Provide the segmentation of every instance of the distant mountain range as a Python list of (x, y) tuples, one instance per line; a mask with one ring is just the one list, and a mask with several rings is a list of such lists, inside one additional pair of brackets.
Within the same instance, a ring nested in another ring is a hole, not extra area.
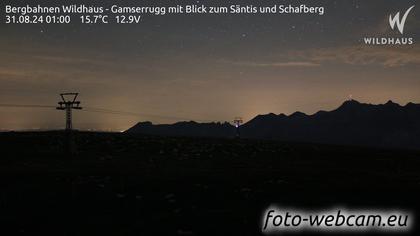
[[(239, 130), (242, 138), (261, 139), (267, 139), (289, 141), (352, 145), (386, 147), (407, 148), (420, 149), (420, 104), (409, 103), (403, 106), (391, 101), (378, 105), (366, 104), (353, 100), (345, 101), (338, 109), (331, 111), (320, 111), (312, 115), (296, 112), (288, 116), (283, 114), (276, 115), (272, 113), (264, 115), (259, 115), (241, 126)], [(171, 136), (229, 137), (236, 137), (236, 128), (228, 123), (199, 123), (191, 121), (165, 125), (154, 125), (150, 122), (140, 122), (125, 132), (156, 135)]]

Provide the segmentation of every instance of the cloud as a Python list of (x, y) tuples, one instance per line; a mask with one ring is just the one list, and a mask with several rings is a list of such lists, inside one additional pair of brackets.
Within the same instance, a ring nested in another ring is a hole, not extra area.
[(386, 67), (394, 67), (410, 65), (416, 65), (420, 64), (420, 47), (414, 45), (408, 46), (394, 47), (378, 46), (359, 45), (355, 46), (348, 46), (301, 50), (294, 50), (280, 53), (270, 61), (243, 61), (221, 60), (222, 63), (225, 63), (238, 66), (257, 67), (294, 67), (298, 68), (303, 67), (317, 67), (332, 64), (338, 65), (336, 64), (363, 66), (367, 66), (372, 65)]
[(59, 56), (39, 55), (35, 55), (31, 57), (36, 60), (46, 61), (51, 63), (62, 64), (72, 64), (87, 65), (104, 66), (108, 66), (113, 65), (113, 63), (108, 61), (101, 60), (88, 58), (73, 57), (69, 56), (67, 57)]
[(11, 77), (20, 76), (27, 76), (27, 73), (23, 71), (19, 70), (12, 69), (3, 67), (0, 67), (0, 79), (2, 79), (4, 75), (5, 76), (13, 76)]
[(420, 64), (420, 47), (396, 47), (366, 46), (353, 46), (330, 48), (316, 49), (301, 51), (291, 51), (287, 54), (287, 58), (294, 60), (303, 60), (322, 65), (328, 63), (355, 65), (377, 65), (385, 67), (393, 67), (414, 64)]
[(229, 61), (225, 61), (223, 62), (239, 66), (259, 67), (313, 67), (320, 66), (320, 64), (314, 62), (306, 61), (292, 61), (272, 62), (267, 62), (263, 63), (257, 62), (239, 62)]

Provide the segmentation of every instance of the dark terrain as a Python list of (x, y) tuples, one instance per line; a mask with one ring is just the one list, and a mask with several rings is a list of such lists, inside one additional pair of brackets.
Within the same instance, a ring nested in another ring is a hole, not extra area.
[(171, 137), (145, 136), (136, 134), (74, 132), (75, 151), (71, 156), (65, 153), (65, 132), (15, 133), (0, 133), (0, 187), (0, 209), (1, 235), (209, 235), (259, 235), (262, 212), (272, 203), (302, 209), (322, 209), (337, 205), (358, 208), (396, 208), (417, 211), (420, 185), (420, 151), (311, 144), (240, 139)]

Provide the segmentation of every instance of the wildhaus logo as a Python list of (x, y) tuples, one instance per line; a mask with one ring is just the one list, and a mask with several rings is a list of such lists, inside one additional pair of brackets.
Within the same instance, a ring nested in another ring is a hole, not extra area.
[[(365, 37), (364, 39), (364, 43), (368, 45), (411, 45), (414, 43), (414, 39), (411, 37)], [(404, 15), (401, 18), (400, 13), (401, 12), (397, 12), (394, 16), (391, 13), (389, 16), (389, 24), (392, 30), (398, 29), (399, 32), (402, 36), (404, 33), (404, 29), (407, 18), (412, 10), (415, 6), (416, 5), (413, 5), (405, 11)]]
[(406, 11), (401, 19), (400, 18), (400, 12), (398, 12), (393, 18), (392, 15), (389, 15), (389, 21), (390, 27), (394, 30), (396, 24), (400, 33), (403, 34), (405, 23), (406, 20), (408, 15), (410, 12), (414, 7), (414, 5), (413, 5)]

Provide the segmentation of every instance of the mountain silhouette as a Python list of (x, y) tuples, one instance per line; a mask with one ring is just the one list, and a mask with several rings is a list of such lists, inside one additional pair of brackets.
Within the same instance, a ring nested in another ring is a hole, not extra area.
[[(361, 103), (355, 100), (349, 100), (333, 111), (320, 111), (312, 115), (308, 115), (301, 112), (296, 112), (288, 116), (283, 114), (276, 115), (272, 113), (264, 115), (259, 115), (240, 127), (241, 138), (260, 139), (269, 139), (286, 141), (307, 142), (330, 144), (387, 147), (420, 149), (420, 104), (408, 103), (405, 107), (391, 101), (384, 104), (376, 105)], [(127, 133), (135, 133), (170, 136), (181, 136), (234, 137), (236, 133), (235, 127), (227, 123), (198, 123), (192, 121), (188, 122), (181, 122), (169, 125), (154, 125), (149, 122), (141, 122), (129, 129)]]

